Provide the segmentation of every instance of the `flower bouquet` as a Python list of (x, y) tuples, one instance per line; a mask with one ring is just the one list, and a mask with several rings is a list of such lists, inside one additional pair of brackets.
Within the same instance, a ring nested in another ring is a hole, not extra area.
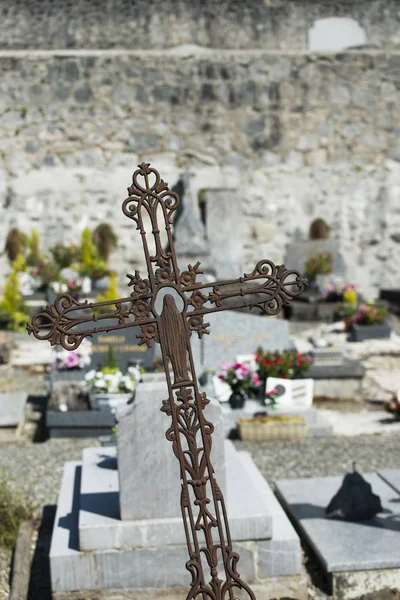
[(309, 258), (306, 262), (304, 266), (304, 271), (310, 282), (314, 282), (318, 275), (324, 275), (332, 273), (333, 265), (333, 259), (332, 255), (328, 252), (324, 252), (319, 254), (315, 254)]
[(273, 352), (269, 351), (265, 352), (262, 347), (258, 347), (256, 351), (257, 373), (261, 381), (265, 381), (268, 377), (272, 377), (288, 379), (297, 379), (307, 372), (311, 363), (311, 358), (294, 350), (286, 350), (282, 352), (276, 351)]
[(115, 412), (117, 406), (126, 402), (131, 398), (137, 384), (141, 378), (141, 373), (139, 367), (129, 367), (125, 375), (116, 367), (106, 367), (96, 370), (91, 370), (84, 376), (90, 392), (90, 402), (93, 409), (98, 410), (107, 409)]
[[(304, 382), (313, 381), (303, 378), (305, 374), (309, 369), (311, 364), (311, 358), (294, 350), (286, 350), (282, 352), (276, 351), (273, 352), (269, 351), (265, 352), (262, 347), (258, 347), (256, 352), (257, 372), (260, 381), (259, 388), (259, 397), (262, 402), (272, 408), (277, 404), (277, 398), (280, 397), (276, 388), (277, 387), (285, 389), (293, 388), (284, 380), (293, 380), (300, 379)], [(307, 386), (307, 399), (308, 403), (312, 403), (312, 386)], [(271, 382), (272, 388), (268, 390), (267, 381)]]
[(254, 392), (254, 388), (259, 385), (259, 378), (257, 373), (253, 373), (249, 366), (240, 362), (235, 362), (231, 363), (223, 363), (221, 366), (221, 372), (218, 376), (220, 379), (230, 386), (232, 393), (229, 399), (229, 402), (232, 408), (243, 408), (246, 399), (246, 395), (250, 395)]
[(82, 369), (90, 365), (92, 353), (92, 344), (90, 340), (84, 339), (78, 348), (73, 351), (68, 351), (64, 349), (57, 352), (55, 362), (54, 360), (53, 366), (58, 370)]

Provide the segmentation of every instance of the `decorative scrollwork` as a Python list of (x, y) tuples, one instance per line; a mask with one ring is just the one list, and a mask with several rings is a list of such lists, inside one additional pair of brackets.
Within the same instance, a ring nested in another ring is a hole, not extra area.
[[(192, 298), (201, 295), (202, 302), (192, 311), (192, 315), (206, 314), (220, 310), (249, 307), (250, 309), (257, 308), (269, 315), (277, 315), (283, 306), (287, 304), (295, 297), (303, 292), (307, 284), (307, 279), (296, 271), (286, 269), (284, 265), (275, 266), (270, 260), (263, 260), (258, 263), (253, 271), (236, 280), (223, 281), (212, 283), (212, 290), (206, 297), (200, 290), (211, 286), (206, 284), (196, 287), (188, 303), (194, 305)], [(263, 280), (257, 285), (232, 289), (232, 285), (246, 284), (258, 280)], [(202, 305), (208, 301), (216, 307), (207, 308)], [(226, 300), (237, 298), (234, 305), (226, 303)], [(262, 296), (260, 300), (251, 299), (256, 295)]]
[(193, 266), (188, 264), (188, 270), (182, 272), (180, 279), (181, 285), (184, 287), (190, 286), (195, 284), (196, 280), (197, 274), (203, 274), (205, 270), (199, 269), (201, 263), (199, 261)]
[(160, 342), (158, 329), (155, 323), (147, 324), (141, 326), (141, 334), (137, 335), (137, 337), (140, 341), (139, 340), (139, 345), (147, 344), (148, 348), (152, 347), (152, 339), (158, 343)]
[(150, 291), (150, 284), (148, 279), (143, 279), (141, 278), (138, 270), (135, 270), (135, 275), (127, 274), (129, 280), (128, 287), (133, 286), (133, 291), (131, 295), (140, 294), (144, 294)]
[(205, 334), (209, 334), (211, 332), (207, 329), (210, 325), (210, 323), (204, 323), (203, 321), (203, 317), (202, 315), (199, 315), (195, 316), (191, 316), (188, 318), (188, 322), (189, 328), (191, 331), (197, 331), (199, 339), (200, 338), (201, 339)]

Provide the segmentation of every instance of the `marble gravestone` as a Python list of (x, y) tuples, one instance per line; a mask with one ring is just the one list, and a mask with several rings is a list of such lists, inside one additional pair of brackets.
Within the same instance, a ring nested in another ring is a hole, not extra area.
[(333, 267), (332, 272), (336, 275), (345, 278), (346, 272), (344, 260), (342, 255), (338, 250), (338, 244), (336, 240), (328, 239), (319, 239), (317, 240), (308, 240), (295, 242), (288, 245), (286, 250), (286, 254), (284, 262), (286, 265), (290, 265), (290, 268), (304, 273), (304, 266), (308, 259), (315, 255), (327, 252), (333, 256)]
[[(103, 366), (109, 347), (114, 348), (119, 368), (125, 373), (128, 366), (137, 361), (147, 370), (152, 370), (154, 359), (154, 346), (148, 349), (146, 345), (139, 345), (139, 341), (137, 335), (141, 333), (140, 327), (131, 327), (123, 330), (93, 334), (91, 338), (92, 346), (91, 368), (100, 368)], [(104, 327), (107, 323), (106, 319), (101, 323)]]
[[(178, 462), (171, 449), (171, 444), (165, 437), (167, 421), (165, 414), (160, 411), (163, 402), (168, 396), (164, 383), (165, 375), (161, 373), (152, 375), (144, 375), (144, 381), (140, 386), (140, 391), (136, 395), (134, 403), (122, 409), (119, 414), (117, 427), (119, 489), (120, 489), (120, 512), (122, 520), (180, 517), (180, 484)], [(225, 492), (225, 476), (223, 426), (221, 411), (215, 399), (204, 410), (205, 417), (213, 423), (216, 429), (213, 438), (212, 460), (223, 492)], [(157, 452), (148, 452), (153, 445), (157, 445)]]
[[(229, 188), (211, 188), (202, 190), (203, 214), (203, 221), (200, 212), (200, 202), (194, 191), (192, 183), (193, 173), (186, 171), (182, 177), (184, 190), (182, 201), (182, 211), (174, 227), (174, 239), (176, 252), (179, 263), (185, 264), (200, 261), (202, 269), (214, 279), (220, 280), (229, 279), (235, 279), (243, 275), (244, 255), (243, 239), (244, 233), (243, 217), (240, 207), (240, 199), (235, 189)], [(229, 212), (230, 220), (225, 218)]]
[[(185, 566), (187, 559), (187, 546), (180, 505), (179, 464), (164, 434), (172, 420), (160, 411), (162, 401), (168, 397), (165, 374), (144, 374), (144, 382), (138, 386), (133, 403), (120, 408), (117, 415), (117, 447), (84, 449), (82, 462), (68, 462), (65, 466), (50, 550), (52, 592), (78, 590), (133, 589), (137, 598), (151, 597), (151, 590), (165, 591), (165, 597), (186, 598), (191, 578)], [(299, 539), (288, 519), (248, 453), (237, 451), (231, 442), (223, 440), (223, 423), (219, 404), (211, 400), (204, 412), (215, 424), (211, 457), (218, 480), (224, 488), (233, 546), (242, 556), (240, 573), (254, 586), (255, 593), (266, 589), (275, 596), (288, 596), (295, 589), (300, 600), (306, 599), (305, 578), (303, 574)]]
[[(205, 191), (206, 215), (206, 231), (210, 246), (209, 268), (214, 272), (217, 279), (235, 279), (241, 277), (244, 272), (244, 249), (243, 245), (244, 231), (244, 225), (240, 198), (236, 190), (230, 189), (209, 189)], [(229, 213), (229, 219), (225, 218)]]
[(284, 320), (236, 311), (226, 311), (206, 315), (206, 321), (210, 323), (210, 334), (205, 336), (200, 341), (192, 335), (192, 349), (198, 376), (206, 370), (219, 370), (221, 363), (235, 361), (238, 355), (254, 354), (258, 346), (262, 346), (265, 350), (280, 351), (294, 347), (290, 339), (288, 322)]

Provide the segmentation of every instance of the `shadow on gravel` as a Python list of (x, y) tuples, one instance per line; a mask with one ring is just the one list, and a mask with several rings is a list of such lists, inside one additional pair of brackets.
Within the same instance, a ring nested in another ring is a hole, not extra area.
[(56, 512), (56, 505), (48, 505), (43, 508), (42, 517), (38, 533), (38, 538), (36, 544), (32, 561), (28, 596), (28, 600), (52, 600), (49, 553), (50, 553), (51, 538)]
[(48, 433), (46, 425), (46, 412), (49, 399), (47, 395), (29, 395), (27, 400), (27, 404), (29, 404), (36, 415), (35, 420), (37, 424), (36, 427), (33, 439), (32, 441), (35, 443), (40, 443), (46, 441), (48, 438)]

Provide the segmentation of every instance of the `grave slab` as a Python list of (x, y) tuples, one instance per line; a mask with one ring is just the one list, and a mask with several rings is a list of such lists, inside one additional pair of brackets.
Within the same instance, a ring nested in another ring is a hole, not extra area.
[(115, 424), (115, 415), (108, 411), (69, 411), (65, 412), (57, 411), (46, 411), (46, 425), (49, 431), (49, 438), (70, 438), (97, 437), (103, 435), (110, 435)]
[[(79, 526), (81, 550), (95, 550), (120, 549), (176, 545), (184, 544), (186, 539), (181, 517), (131, 520), (120, 520), (119, 501), (119, 485), (117, 469), (116, 447), (84, 449), (83, 455)], [(272, 521), (268, 505), (258, 491), (259, 487), (253, 484), (253, 477), (242, 464), (242, 455), (238, 455), (231, 442), (225, 441), (227, 480), (227, 508), (232, 538), (237, 541), (246, 540), (271, 539), (272, 535)]]
[[(78, 539), (82, 543), (82, 533), (78, 529), (78, 514), (84, 512), (80, 501), (87, 502), (89, 494), (92, 509), (98, 512), (111, 505), (118, 509), (118, 502), (112, 502), (112, 489), (119, 483), (116, 474), (110, 476), (110, 465), (106, 462), (115, 460), (115, 448), (93, 448), (85, 458), (85, 464), (94, 453), (102, 453), (103, 475), (93, 478), (90, 484), (85, 482), (87, 475), (82, 475), (81, 463), (66, 463), (53, 533), (50, 560), (53, 592), (77, 590), (159, 588), (177, 587), (177, 593), (184, 588), (186, 597), (190, 577), (184, 566), (187, 554), (186, 544), (172, 544), (163, 547), (151, 546), (145, 547), (78, 551)], [(241, 492), (235, 487), (236, 502), (241, 502), (241, 512), (247, 510), (242, 501), (252, 502), (252, 489), (276, 523), (273, 539), (275, 546), (268, 545), (269, 540), (234, 541), (234, 547), (241, 555), (241, 574), (245, 575), (249, 582), (256, 584), (257, 596), (261, 600), (276, 596), (275, 591), (279, 590), (278, 596), (292, 596), (294, 591), (298, 590), (296, 597), (302, 600), (306, 598), (305, 580), (301, 565), (300, 545), (295, 533), (279, 503), (275, 500), (273, 493), (248, 454), (236, 452), (230, 443), (227, 455), (234, 454), (226, 462), (234, 467), (228, 470), (228, 479), (239, 479), (235, 486), (242, 486)], [(247, 474), (247, 481), (240, 483), (243, 469)], [(96, 502), (105, 489), (111, 504), (104, 495), (100, 502)], [(107, 519), (113, 519), (116, 513), (111, 511)]]
[(400, 569), (400, 523), (397, 517), (400, 497), (378, 474), (362, 475), (372, 486), (373, 492), (381, 497), (383, 512), (373, 519), (361, 522), (350, 522), (326, 519), (324, 513), (325, 508), (342, 483), (342, 477), (313, 478), (305, 479), (283, 480), (276, 483), (278, 496), (284, 506), (293, 518), (299, 530), (318, 556), (324, 568), (330, 573), (338, 573), (358, 571), (368, 571), (382, 569)]
[(378, 471), (378, 475), (398, 494), (400, 495), (400, 469), (383, 469)]
[(17, 438), (24, 419), (24, 409), (27, 397), (27, 392), (8, 392), (0, 394), (0, 442), (6, 442), (15, 440)]
[(81, 466), (79, 462), (65, 462), (64, 471), (58, 501), (53, 534), (49, 555), (51, 566), (51, 577), (52, 591), (66, 591), (84, 589), (94, 589), (97, 584), (94, 556), (88, 554), (80, 553), (79, 548), (78, 526), (81, 473)]

